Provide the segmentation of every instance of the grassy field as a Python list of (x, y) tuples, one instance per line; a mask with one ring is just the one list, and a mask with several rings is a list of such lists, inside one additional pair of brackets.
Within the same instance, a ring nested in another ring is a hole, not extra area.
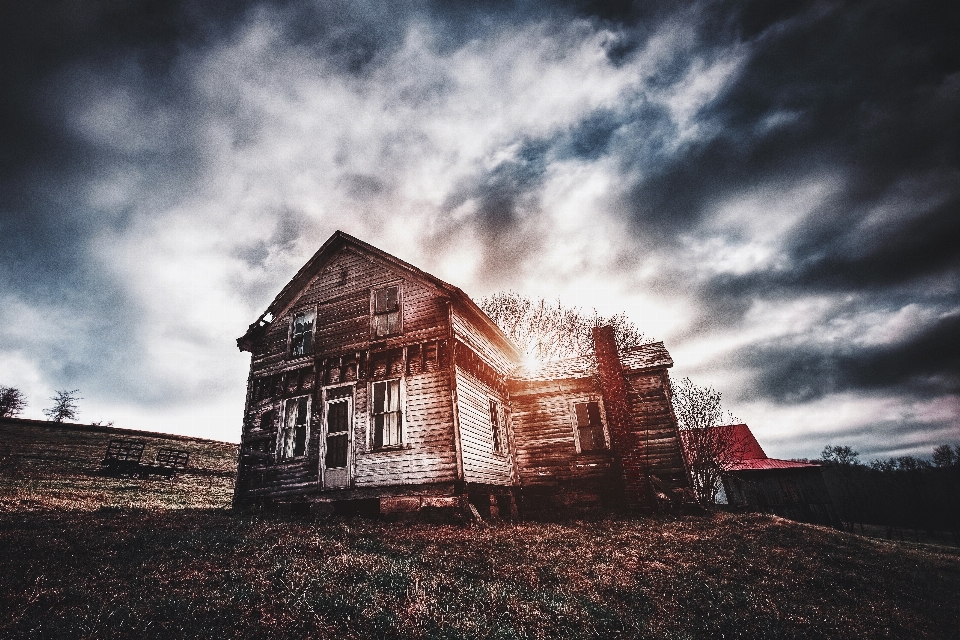
[[(59, 425), (35, 421), (0, 420), (0, 511), (14, 511), (37, 508), (53, 508), (91, 510), (103, 507), (190, 508), (226, 507), (230, 505), (236, 468), (237, 445), (217, 441), (117, 430), (99, 430), (78, 425)], [(100, 473), (100, 463), (111, 438), (136, 438), (145, 441), (143, 461), (149, 462), (160, 447), (183, 449), (190, 453), (187, 471), (174, 480), (154, 478), (148, 480), (110, 477)]]
[[(765, 516), (720, 514), (709, 517), (617, 519), (588, 523), (461, 526), (387, 523), (347, 519), (312, 522), (235, 515), (226, 508), (228, 494), (212, 475), (183, 476), (173, 481), (115, 480), (85, 474), (80, 462), (44, 465), (20, 457), (0, 471), (0, 638), (909, 638), (960, 638), (960, 558), (956, 550), (880, 541)], [(57, 486), (61, 480), (72, 494), (64, 499)], [(33, 476), (21, 481), (24, 468)]]

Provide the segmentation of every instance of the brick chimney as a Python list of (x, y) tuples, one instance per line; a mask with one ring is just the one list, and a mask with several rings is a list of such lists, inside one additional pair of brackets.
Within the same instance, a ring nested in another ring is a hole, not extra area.
[(651, 495), (649, 475), (643, 460), (641, 445), (630, 409), (627, 385), (617, 347), (613, 326), (593, 327), (594, 348), (597, 360), (600, 386), (605, 408), (612, 449), (621, 467), (626, 507), (633, 509), (649, 509), (653, 507)]

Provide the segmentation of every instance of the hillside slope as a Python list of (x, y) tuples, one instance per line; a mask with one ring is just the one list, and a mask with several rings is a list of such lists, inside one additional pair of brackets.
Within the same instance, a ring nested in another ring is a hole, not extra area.
[[(0, 419), (0, 511), (36, 508), (94, 509), (105, 506), (183, 508), (224, 507), (230, 504), (236, 471), (237, 446), (233, 443), (92, 425), (54, 423), (34, 420)], [(111, 438), (137, 439), (145, 442), (143, 461), (149, 462), (160, 447), (182, 449), (191, 453), (186, 471), (173, 480), (116, 478), (102, 475), (99, 466)]]
[(0, 431), (12, 452), (0, 458), (0, 637), (33, 638), (609, 638), (960, 638), (960, 558), (957, 551), (879, 541), (768, 516), (719, 514), (711, 517), (615, 519), (590, 523), (474, 526), (418, 525), (335, 519), (320, 523), (238, 516), (228, 510), (232, 444), (196, 442), (196, 471), (171, 481), (103, 478), (95, 472), (105, 443), (84, 430)]

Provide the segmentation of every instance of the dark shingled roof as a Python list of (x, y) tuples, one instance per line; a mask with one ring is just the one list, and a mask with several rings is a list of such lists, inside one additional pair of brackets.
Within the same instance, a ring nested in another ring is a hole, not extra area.
[[(507, 377), (516, 380), (541, 381), (546, 380), (580, 378), (590, 377), (596, 373), (597, 366), (595, 353), (548, 362), (535, 367), (520, 364)], [(651, 342), (626, 351), (620, 354), (624, 370), (633, 371), (646, 369), (672, 367), (673, 361), (662, 342)]]

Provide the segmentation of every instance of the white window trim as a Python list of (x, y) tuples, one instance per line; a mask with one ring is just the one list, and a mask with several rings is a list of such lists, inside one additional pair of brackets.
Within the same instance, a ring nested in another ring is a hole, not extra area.
[[(602, 425), (605, 444), (605, 449), (598, 451), (609, 451), (611, 448), (611, 444), (607, 417), (602, 397), (594, 395), (586, 395), (570, 399), (568, 405), (568, 410), (570, 418), (570, 422), (574, 437), (575, 446), (577, 454), (583, 454), (581, 446), (575, 406), (582, 403), (594, 402), (598, 403)], [(591, 450), (586, 453), (595, 453), (599, 450)]]
[[(371, 340), (384, 340), (394, 336), (402, 335), (404, 331), (404, 310), (403, 301), (404, 297), (403, 280), (397, 280), (395, 281), (383, 283), (370, 289), (369, 304), (369, 310), (370, 324), (369, 329)], [(375, 301), (376, 291), (391, 287), (396, 286), (398, 290), (397, 297), (398, 311), (398, 323), (396, 332), (385, 336), (377, 336), (375, 329)]]
[[(372, 380), (368, 383), (367, 390), (368, 397), (367, 402), (367, 452), (373, 453), (404, 448), (408, 448), (407, 435), (407, 418), (406, 405), (407, 401), (406, 390), (406, 376), (400, 376), (399, 378), (391, 377), (378, 380)], [(400, 406), (399, 411), (400, 415), (399, 444), (395, 445), (387, 445), (379, 448), (375, 448), (375, 438), (374, 401), (373, 386), (377, 383), (387, 382), (393, 380), (399, 380)]]
[[(281, 403), (280, 418), (278, 424), (275, 446), (275, 454), (276, 462), (280, 463), (284, 463), (303, 460), (309, 456), (309, 446), (311, 435), (312, 401), (312, 394), (305, 394), (282, 399)], [(291, 401), (298, 400), (303, 397), (307, 397), (307, 412), (305, 429), (304, 452), (301, 456), (293, 456), (286, 458), (282, 457), (281, 440), (286, 424), (288, 407), (291, 403)]]

